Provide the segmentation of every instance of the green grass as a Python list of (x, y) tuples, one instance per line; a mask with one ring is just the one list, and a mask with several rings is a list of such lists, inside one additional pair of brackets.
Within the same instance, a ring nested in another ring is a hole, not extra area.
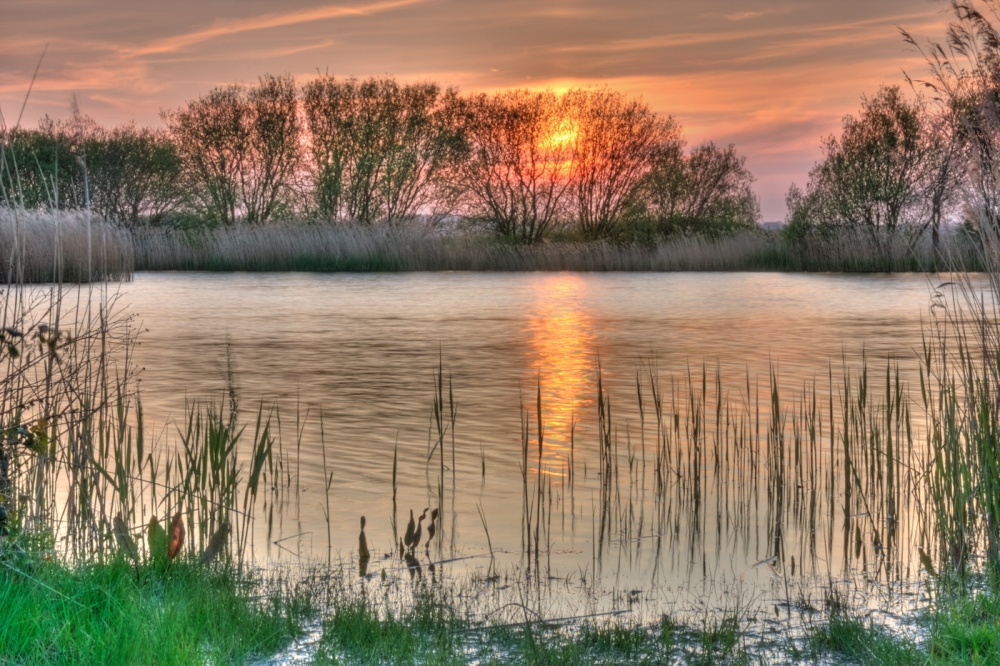
[(931, 662), (943, 664), (1000, 664), (1000, 599), (995, 592), (978, 591), (970, 592), (963, 590), (956, 595), (947, 598), (930, 617), (930, 635), (927, 648)]
[(813, 660), (832, 657), (837, 661), (865, 666), (905, 666), (909, 665), (948, 666), (1000, 664), (1000, 595), (985, 588), (971, 592), (967, 581), (950, 580), (947, 584), (940, 580), (934, 585), (938, 588), (935, 600), (922, 617), (918, 618), (923, 635), (918, 643), (898, 635), (869, 618), (837, 606), (833, 609), (825, 622), (813, 628), (809, 633), (806, 648), (799, 656)]
[(0, 567), (0, 603), (5, 619), (0, 625), (0, 661), (28, 664), (165, 664), (244, 663), (257, 656), (273, 654), (300, 632), (310, 610), (306, 597), (276, 580), (269, 580), (230, 569), (208, 568), (178, 560), (163, 574), (146, 565), (137, 569), (122, 559), (71, 567), (59, 561), (14, 561), (8, 550)]
[(912, 642), (895, 636), (884, 628), (865, 618), (839, 610), (832, 612), (826, 624), (815, 628), (809, 636), (808, 650), (813, 660), (823, 655), (835, 655), (847, 663), (869, 666), (920, 664), (927, 662), (926, 656), (921, 654)]

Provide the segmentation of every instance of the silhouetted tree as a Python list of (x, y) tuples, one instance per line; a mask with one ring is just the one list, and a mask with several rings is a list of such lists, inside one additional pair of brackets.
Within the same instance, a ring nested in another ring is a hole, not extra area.
[(303, 92), (304, 107), (310, 134), (316, 201), (320, 215), (329, 218), (343, 218), (367, 224), (382, 220), (392, 222), (409, 219), (423, 213), (438, 217), (449, 212), (454, 203), (454, 192), (442, 175), (463, 148), (453, 120), (458, 98), (454, 90), (441, 90), (436, 84), (426, 83), (401, 85), (389, 78), (335, 80), (333, 76), (324, 75), (305, 85)]
[(532, 243), (542, 238), (554, 223), (566, 215), (567, 195), (571, 187), (572, 132), (563, 101), (552, 92), (534, 92), (526, 90), (511, 90), (492, 95), (480, 94), (465, 99), (462, 127), (468, 142), (468, 157), (456, 167), (456, 177), (467, 194), (467, 213), (486, 224), (496, 235), (515, 242)]
[(163, 116), (181, 158), (185, 177), (200, 208), (211, 220), (229, 225), (240, 218), (252, 223), (264, 222), (272, 218), (282, 205), (289, 200), (301, 155), (301, 128), (297, 108), (296, 89), (292, 77), (266, 75), (255, 86), (218, 88), (177, 110), (165, 112)]
[(823, 143), (824, 159), (812, 170), (804, 201), (808, 201), (815, 224), (848, 226), (868, 229), (879, 244), (902, 224), (916, 221), (915, 215), (920, 209), (920, 185), (928, 168), (932, 151), (922, 123), (923, 113), (919, 103), (906, 101), (898, 87), (883, 87), (873, 98), (863, 97), (860, 115), (845, 117), (841, 137), (829, 136)]
[(570, 90), (565, 101), (571, 123), (572, 143), (572, 166), (570, 175), (577, 222), (585, 237), (596, 238), (610, 236), (620, 228), (629, 211), (634, 208), (640, 195), (644, 177), (654, 168), (658, 155), (667, 145), (680, 142), (679, 129), (672, 119), (659, 117), (644, 102), (628, 98), (617, 90)]
[(655, 158), (655, 166), (645, 179), (642, 192), (643, 215), (651, 217), (662, 233), (671, 234), (681, 232), (719, 234), (744, 229), (754, 228), (759, 218), (759, 203), (752, 189), (754, 178), (745, 165), (745, 157), (739, 156), (733, 144), (723, 149), (710, 142), (696, 147), (685, 155), (683, 145), (679, 138), (661, 143)]

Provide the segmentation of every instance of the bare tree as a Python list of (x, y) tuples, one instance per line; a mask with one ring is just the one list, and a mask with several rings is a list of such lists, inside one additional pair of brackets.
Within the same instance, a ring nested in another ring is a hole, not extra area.
[(480, 94), (466, 99), (462, 125), (469, 144), (468, 158), (458, 166), (456, 175), (467, 194), (469, 215), (487, 224), (499, 237), (517, 242), (531, 243), (539, 240), (565, 214), (567, 193), (571, 187), (572, 129), (568, 127), (564, 103), (552, 92), (533, 92), (526, 90), (512, 90), (490, 95)]
[(969, 202), (970, 221), (988, 233), (983, 236), (984, 241), (995, 239), (1000, 231), (1000, 32), (994, 24), (1000, 23), (1000, 1), (984, 0), (981, 12), (973, 2), (951, 2), (955, 20), (948, 25), (946, 42), (921, 46), (906, 30), (902, 31), (903, 39), (923, 54), (930, 68), (931, 78), (917, 82), (929, 90), (933, 100), (939, 104), (940, 118), (952, 135), (955, 153), (948, 156), (961, 167), (962, 179), (971, 196)]
[(591, 238), (607, 237), (620, 227), (627, 213), (635, 204), (645, 176), (652, 170), (663, 147), (680, 141), (678, 127), (672, 118), (661, 118), (642, 101), (628, 98), (618, 91), (584, 89), (567, 92), (565, 103), (572, 125), (572, 160), (571, 177), (578, 224), (584, 235)]
[(421, 213), (438, 216), (449, 212), (453, 198), (443, 179), (443, 173), (461, 149), (453, 119), (458, 95), (451, 89), (442, 91), (436, 84), (425, 83), (401, 85), (389, 78), (335, 80), (333, 76), (323, 75), (304, 86), (304, 107), (310, 134), (316, 201), (320, 214), (331, 219), (343, 217), (367, 224), (382, 220), (393, 222), (412, 218)]
[(216, 89), (198, 99), (188, 103), (185, 108), (162, 114), (184, 164), (184, 172), (203, 211), (210, 219), (227, 225), (241, 218), (252, 223), (270, 220), (289, 192), (300, 158), (300, 127), (294, 82), (291, 77), (266, 75), (252, 88), (237, 86)]

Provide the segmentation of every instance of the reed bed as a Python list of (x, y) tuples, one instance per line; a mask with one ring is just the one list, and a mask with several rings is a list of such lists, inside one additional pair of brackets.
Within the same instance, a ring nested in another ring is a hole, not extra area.
[(134, 232), (136, 270), (283, 271), (708, 271), (763, 270), (881, 272), (888, 271), (933, 271), (948, 258), (975, 258), (968, 241), (958, 234), (944, 234), (941, 247), (934, 249), (928, 236), (913, 236), (903, 233), (879, 239), (866, 232), (849, 230), (792, 241), (779, 234), (763, 231), (719, 238), (685, 236), (647, 244), (555, 240), (528, 246), (506, 244), (473, 232), (442, 232), (417, 226), (395, 227), (369, 227), (303, 222), (287, 222), (268, 225), (245, 225), (189, 232), (159, 229), (142, 229)]
[(132, 238), (125, 229), (84, 212), (30, 211), (0, 207), (0, 269), (8, 284), (47, 283), (82, 283), (107, 280), (118, 281), (129, 279), (135, 269)]
[(0, 208), (0, 266), (12, 283), (79, 282), (129, 279), (135, 270), (383, 272), (390, 271), (816, 271), (863, 272), (930, 271), (957, 263), (975, 271), (983, 265), (970, 239), (956, 233), (943, 234), (941, 244), (934, 248), (928, 235), (902, 233), (879, 238), (866, 231), (846, 229), (794, 240), (777, 233), (760, 231), (722, 237), (681, 236), (652, 243), (558, 240), (531, 245), (513, 245), (470, 231), (442, 231), (417, 225), (385, 227), (309, 222), (290, 222), (185, 231), (159, 228), (126, 229), (82, 212), (45, 212)]

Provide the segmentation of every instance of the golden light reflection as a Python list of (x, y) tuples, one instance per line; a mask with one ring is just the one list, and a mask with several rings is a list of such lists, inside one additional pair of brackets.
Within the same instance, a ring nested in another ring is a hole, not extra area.
[[(586, 282), (577, 275), (561, 274), (546, 277), (537, 284), (536, 307), (528, 323), (528, 337), (533, 366), (541, 380), (542, 415), (544, 424), (543, 473), (560, 475), (565, 474), (570, 455), (572, 425), (581, 421), (581, 414), (589, 414), (588, 406), (593, 402), (595, 353), (593, 321), (583, 302), (586, 291)], [(531, 386), (530, 407), (532, 422), (532, 443), (536, 444), (535, 386)], [(527, 389), (525, 403), (529, 402)]]

